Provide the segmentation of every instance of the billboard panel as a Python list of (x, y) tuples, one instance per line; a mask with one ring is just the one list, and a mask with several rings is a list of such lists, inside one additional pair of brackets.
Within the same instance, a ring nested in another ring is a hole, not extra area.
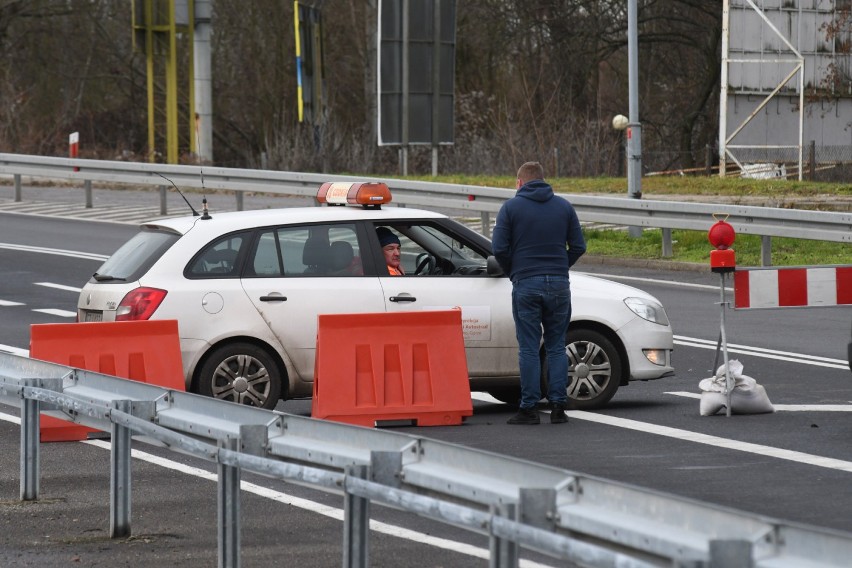
[(454, 67), (456, 0), (379, 0), (378, 63), (378, 144), (385, 145), (428, 144), (453, 144), (454, 108)]

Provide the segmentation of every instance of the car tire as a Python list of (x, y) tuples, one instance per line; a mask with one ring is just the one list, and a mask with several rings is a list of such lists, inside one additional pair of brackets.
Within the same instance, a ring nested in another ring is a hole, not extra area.
[[(588, 410), (600, 408), (610, 401), (620, 386), (623, 366), (621, 356), (610, 340), (597, 331), (581, 328), (569, 329), (566, 338), (566, 350), (569, 360), (569, 374), (568, 395), (569, 407), (573, 409)], [(501, 402), (518, 406), (520, 398), (520, 386), (507, 386), (490, 389), (488, 393)], [(543, 349), (541, 353), (542, 363), (541, 392), (544, 399), (548, 389), (546, 358)]]
[(198, 374), (196, 382), (196, 389), (199, 394), (241, 404), (273, 410), (280, 399), (282, 382), (279, 368), (274, 359), (263, 349), (249, 343), (230, 343), (217, 348), (208, 355)]
[[(593, 330), (582, 328), (569, 328), (566, 338), (566, 350), (569, 359), (568, 396), (570, 409), (587, 410), (601, 408), (611, 400), (621, 384), (623, 364), (620, 353), (605, 335)], [(543, 382), (547, 381), (544, 375)]]

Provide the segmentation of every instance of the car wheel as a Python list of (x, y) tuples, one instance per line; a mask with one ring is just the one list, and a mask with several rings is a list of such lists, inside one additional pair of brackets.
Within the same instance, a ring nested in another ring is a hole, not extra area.
[(196, 384), (198, 393), (204, 395), (241, 404), (268, 409), (272, 409), (277, 405), (281, 391), (281, 374), (273, 358), (264, 350), (254, 345), (246, 343), (233, 343), (216, 349), (208, 355), (199, 373)]
[(611, 341), (599, 332), (581, 328), (573, 329), (569, 328), (566, 339), (566, 349), (569, 360), (569, 372), (568, 397), (571, 408), (583, 410), (600, 408), (610, 401), (620, 386), (623, 367), (620, 354)]

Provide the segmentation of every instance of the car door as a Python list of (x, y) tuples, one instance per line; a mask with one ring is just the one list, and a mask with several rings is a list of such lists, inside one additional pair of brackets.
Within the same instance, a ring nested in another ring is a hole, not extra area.
[(287, 357), (302, 381), (312, 381), (313, 377), (318, 315), (366, 312), (384, 312), (384, 297), (377, 276), (366, 276), (361, 265), (360, 248), (355, 224), (350, 223), (322, 224), (277, 227), (261, 230), (247, 264), (242, 281), (243, 288), (254, 306), (282, 345)]
[(486, 258), (490, 252), (465, 237), (462, 230), (455, 231), (451, 222), (401, 220), (396, 222), (375, 223), (374, 229), (385, 225), (399, 237), (404, 276), (379, 276), (387, 312), (461, 308), (468, 369), (471, 377), (491, 377), (514, 376), (518, 374), (517, 347), (511, 310), (511, 285), (508, 277), (490, 277), (486, 272)]

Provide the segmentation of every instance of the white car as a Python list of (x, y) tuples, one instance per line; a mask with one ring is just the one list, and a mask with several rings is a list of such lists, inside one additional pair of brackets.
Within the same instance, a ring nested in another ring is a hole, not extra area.
[[(173, 319), (178, 321), (183, 366), (189, 391), (256, 406), (273, 409), (279, 400), (312, 396), (318, 314), (385, 312), (461, 308), (471, 390), (486, 391), (504, 402), (519, 402), (518, 350), (511, 311), (511, 283), (493, 260), (489, 239), (444, 215), (423, 210), (384, 205), (392, 199), (385, 183), (323, 184), (317, 199), (326, 206), (234, 212), (158, 220), (143, 224), (140, 231), (110, 257), (83, 288), (77, 305), (80, 322)], [(572, 408), (589, 409), (606, 405), (618, 388), (632, 380), (650, 380), (672, 375), (673, 333), (664, 309), (654, 297), (638, 289), (572, 271), (571, 282), (573, 313), (565, 345), (570, 361), (569, 396)], [(376, 232), (379, 226), (389, 227), (400, 238), (405, 276), (389, 276)]]

